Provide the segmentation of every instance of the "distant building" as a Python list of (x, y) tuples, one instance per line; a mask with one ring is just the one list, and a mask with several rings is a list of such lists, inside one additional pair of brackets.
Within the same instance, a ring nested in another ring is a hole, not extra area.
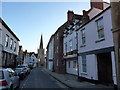
[(1, 36), (0, 41), (0, 46), (1, 50), (0, 51), (2, 50), (2, 55), (1, 53), (2, 57), (2, 66), (6, 67), (10, 67), (15, 68), (17, 63), (17, 58), (19, 46), (19, 42), (20, 40), (18, 38), (7, 25), (0, 17), (0, 38)]
[(41, 34), (41, 36), (40, 45), (38, 51), (38, 61), (39, 61), (41, 66), (45, 66), (45, 56), (43, 46), (43, 39)]
[(38, 63), (38, 60), (35, 53), (33, 52), (29, 52), (25, 51), (24, 54), (24, 63), (23, 64), (25, 65), (29, 65), (31, 62), (35, 68), (36, 67)]
[(78, 49), (77, 44), (77, 35), (76, 30), (81, 26), (82, 22), (82, 17), (84, 16), (75, 14), (74, 13), (73, 11), (68, 11), (68, 15), (71, 15), (71, 20), (69, 25), (65, 27), (67, 28), (64, 29), (63, 40), (63, 48), (64, 46), (63, 51), (64, 55), (63, 57), (66, 62), (66, 73), (78, 75), (78, 66), (77, 68), (78, 64), (78, 58), (77, 53)]
[(48, 67), (46, 68), (52, 71), (53, 71), (53, 67), (54, 53), (54, 35), (52, 35), (48, 43), (47, 48), (47, 54), (46, 52), (47, 56), (46, 64), (48, 64), (46, 66)]

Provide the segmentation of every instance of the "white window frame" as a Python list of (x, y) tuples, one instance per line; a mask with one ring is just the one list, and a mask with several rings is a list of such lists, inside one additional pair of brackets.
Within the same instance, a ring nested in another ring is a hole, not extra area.
[(16, 44), (17, 44), (15, 40), (14, 42), (14, 51), (16, 51)]
[[(104, 26), (103, 17), (99, 18), (97, 21), (96, 19), (97, 31), (97, 39), (100, 40), (105, 38), (104, 31)], [(100, 32), (100, 31), (102, 31), (102, 36)], [(100, 23), (98, 22), (102, 22), (102, 24)], [(100, 24), (100, 25), (99, 26), (99, 24)]]
[(59, 36), (57, 32), (57, 39), (58, 41), (58, 36)]
[(59, 49), (57, 45), (57, 49), (56, 47), (57, 51), (58, 54), (58, 49)]
[(13, 45), (13, 39), (11, 37), (10, 44), (10, 49), (12, 49)]
[(6, 34), (5, 43), (5, 47), (8, 47), (9, 43), (9, 35)]
[(86, 55), (83, 55), (82, 58), (82, 73), (87, 73), (87, 62)]
[(77, 61), (75, 61), (77, 60), (73, 61), (73, 68), (76, 69), (77, 69)]
[[(85, 29), (82, 29), (81, 32), (81, 45), (86, 45), (86, 40)], [(83, 44), (83, 42), (84, 42), (84, 43)]]
[(72, 38), (69, 42), (69, 47), (71, 52), (73, 49), (73, 41)]

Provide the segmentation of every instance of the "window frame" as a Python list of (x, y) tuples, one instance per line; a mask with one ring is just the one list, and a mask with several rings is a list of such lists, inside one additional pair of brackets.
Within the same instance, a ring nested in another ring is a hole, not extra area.
[(8, 47), (9, 45), (9, 35), (6, 34), (5, 43), (5, 47)]
[(75, 59), (73, 62), (73, 68), (76, 69), (77, 69), (77, 61)]
[[(85, 28), (81, 30), (81, 45), (86, 45), (86, 37), (85, 32)], [(84, 44), (83, 42), (84, 40)]]
[[(86, 55), (81, 56), (82, 58), (82, 73), (87, 73), (87, 62)], [(84, 71), (84, 69), (85, 69), (85, 70)]]
[[(105, 39), (104, 30), (104, 24), (103, 17), (101, 17), (94, 22), (96, 22), (97, 30), (97, 38), (98, 40)], [(102, 33), (99, 32), (103, 31), (102, 32)], [(102, 20), (102, 25), (101, 23)], [(99, 24), (100, 21), (100, 26)], [(101, 35), (102, 34), (104, 35)]]
[(10, 42), (10, 49), (14, 48), (13, 47), (13, 39), (11, 37)]
[(73, 49), (73, 42), (72, 38), (69, 42), (69, 50), (72, 51)]
[(16, 46), (17, 42), (15, 40), (14, 42), (14, 51), (16, 51)]

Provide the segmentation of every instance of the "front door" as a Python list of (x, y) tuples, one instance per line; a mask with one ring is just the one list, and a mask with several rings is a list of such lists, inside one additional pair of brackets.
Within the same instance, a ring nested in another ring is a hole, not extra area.
[(111, 57), (111, 53), (100, 53), (102, 54), (97, 54), (98, 68), (98, 80), (102, 83), (112, 83), (113, 82), (112, 79), (112, 64)]

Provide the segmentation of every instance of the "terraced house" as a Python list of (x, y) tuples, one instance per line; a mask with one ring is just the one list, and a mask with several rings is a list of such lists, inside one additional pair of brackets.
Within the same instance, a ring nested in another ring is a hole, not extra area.
[(77, 68), (78, 64), (78, 60), (77, 51), (78, 51), (77, 44), (77, 35), (76, 31), (80, 26), (82, 23), (82, 15), (73, 14), (75, 13), (72, 11), (68, 11), (69, 15), (70, 13), (71, 19), (71, 20), (68, 26), (66, 26), (65, 30), (64, 28), (64, 32), (63, 37), (64, 35), (63, 41), (63, 45), (64, 49), (63, 50), (64, 56), (63, 57), (66, 62), (66, 72), (68, 73), (77, 75), (78, 73), (78, 66)]
[(111, 28), (112, 30), (111, 10), (111, 8), (109, 4), (105, 2), (91, 2), (91, 9), (87, 11), (84, 10), (83, 13), (83, 17), (86, 16), (88, 17), (88, 21), (87, 19), (85, 23), (77, 30), (78, 36), (78, 51), (79, 55), (78, 59), (79, 63), (79, 75), (80, 77), (85, 79), (102, 83), (112, 84), (116, 85), (116, 76), (115, 63), (114, 46), (112, 33)]
[[(101, 2), (92, 2), (90, 3), (91, 7), (88, 11), (83, 10), (83, 15), (79, 21), (76, 19), (72, 21), (74, 23), (69, 25), (68, 25), (66, 29), (64, 31), (64, 39), (63, 37), (64, 44), (63, 42), (64, 49), (63, 54), (64, 52), (64, 58), (66, 61), (66, 72), (70, 74), (78, 75), (80, 77), (78, 78), (84, 79), (90, 81), (103, 83), (112, 84), (116, 85), (116, 72), (115, 68), (116, 68), (115, 64), (114, 47), (113, 38), (111, 29), (112, 29), (111, 11), (111, 7), (109, 3), (104, 2), (101, 0)], [(77, 22), (79, 23), (77, 26)]]
[(16, 66), (17, 62), (16, 63), (16, 58), (18, 54), (19, 42), (20, 40), (18, 38), (8, 26), (0, 17), (0, 22), (1, 20), (0, 25), (0, 36), (1, 42), (0, 40), (1, 44), (0, 46), (3, 48), (1, 48), (2, 50), (2, 56), (1, 56), (2, 58), (1, 63), (2, 61), (2, 66), (6, 67), (10, 67), (14, 68)]

